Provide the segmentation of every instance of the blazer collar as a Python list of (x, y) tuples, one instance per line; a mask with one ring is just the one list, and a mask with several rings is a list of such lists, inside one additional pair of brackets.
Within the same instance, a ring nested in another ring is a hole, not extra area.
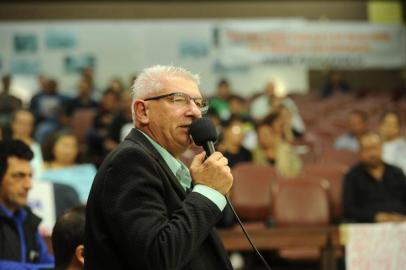
[(137, 128), (133, 128), (124, 140), (129, 140), (135, 143), (145, 150), (145, 152), (152, 156), (160, 165), (163, 170), (170, 180), (176, 192), (182, 200), (186, 197), (186, 193), (181, 185), (179, 181), (176, 177), (172, 172), (167, 164), (160, 154), (145, 136), (145, 135), (141, 133)]

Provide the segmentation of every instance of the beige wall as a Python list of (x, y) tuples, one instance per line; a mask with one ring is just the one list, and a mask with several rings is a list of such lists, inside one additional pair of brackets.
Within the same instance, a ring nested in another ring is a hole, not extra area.
[[(367, 1), (342, 1), (326, 0), (312, 1), (308, 0), (296, 1), (285, 0), (253, 1), (217, 1), (213, 0), (201, 1), (141, 1), (134, 0), (130, 1), (98, 1), (94, 0), (84, 1), (26, 1), (17, 0), (0, 3), (0, 21), (31, 20), (48, 20), (105, 19), (165, 19), (172, 18), (176, 19), (223, 18), (267, 18), (290, 17), (300, 17), (312, 20), (324, 19), (335, 20), (350, 20), (363, 21), (367, 20)], [(400, 70), (365, 70), (363, 71), (346, 71), (346, 76), (355, 88), (390, 89), (401, 82)], [(323, 80), (324, 75), (323, 71), (310, 71), (310, 89), (318, 89)], [(405, 1), (403, 1), (405, 10)]]
[(234, 18), (263, 17), (267, 18), (284, 17), (303, 17), (308, 19), (353, 20), (366, 20), (366, 1), (320, 1), (231, 1), (187, 1), (181, 2), (169, 1), (59, 1), (19, 1), (8, 2), (0, 4), (0, 20), (16, 20), (67, 19), (125, 19), (166, 18)]

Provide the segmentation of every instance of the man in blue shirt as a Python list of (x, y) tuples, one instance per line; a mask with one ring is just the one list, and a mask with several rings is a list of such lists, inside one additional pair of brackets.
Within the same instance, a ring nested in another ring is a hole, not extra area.
[(21, 141), (17, 140), (11, 140), (9, 141), (0, 141), (0, 269), (45, 269), (53, 267), (53, 257), (48, 254), (47, 246), (37, 230), (41, 219), (33, 214), (27, 204), (27, 199), (29, 191), (32, 186), (32, 169), (30, 164), (33, 154), (29, 147)]

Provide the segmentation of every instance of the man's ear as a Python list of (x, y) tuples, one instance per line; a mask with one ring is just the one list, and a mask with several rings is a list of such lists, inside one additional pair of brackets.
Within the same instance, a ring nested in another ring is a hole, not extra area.
[(85, 252), (84, 245), (78, 245), (75, 250), (75, 254), (76, 260), (80, 262), (83, 266), (84, 264), (85, 256)]
[(149, 110), (147, 104), (142, 100), (136, 99), (135, 101), (134, 99), (132, 106), (134, 119), (139, 123), (142, 125), (145, 125), (149, 123)]

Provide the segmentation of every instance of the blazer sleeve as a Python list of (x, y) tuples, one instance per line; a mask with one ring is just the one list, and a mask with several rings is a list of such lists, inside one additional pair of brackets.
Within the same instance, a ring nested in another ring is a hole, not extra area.
[(148, 155), (141, 148), (131, 147), (119, 152), (108, 167), (104, 177), (102, 192), (102, 198), (104, 213), (109, 229), (113, 235), (119, 249), (128, 259), (128, 263), (138, 269), (181, 269), (187, 264), (198, 248), (206, 238), (221, 215), (221, 212), (215, 204), (201, 194), (194, 192), (190, 193), (182, 203), (178, 197), (179, 208), (169, 211), (167, 205), (173, 198), (169, 198), (173, 192), (168, 192), (168, 179), (158, 162)]

